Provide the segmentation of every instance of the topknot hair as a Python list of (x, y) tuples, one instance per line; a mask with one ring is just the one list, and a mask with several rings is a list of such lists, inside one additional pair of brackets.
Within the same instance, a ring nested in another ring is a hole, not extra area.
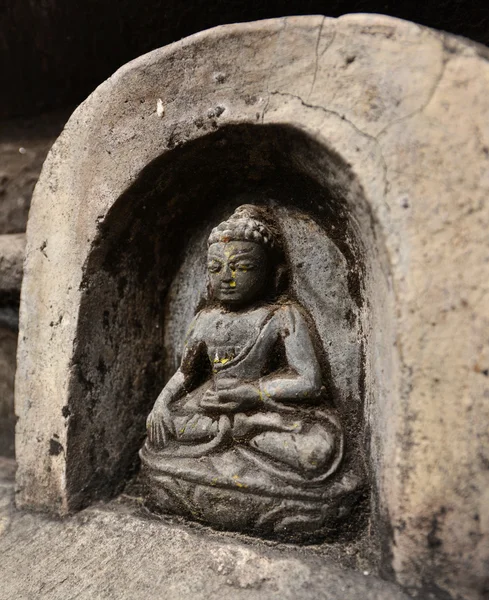
[(270, 229), (260, 218), (259, 210), (254, 205), (242, 205), (236, 209), (234, 213), (227, 220), (222, 222), (213, 229), (208, 239), (208, 245), (220, 242), (239, 241), (247, 241), (259, 243), (271, 249), (275, 247), (275, 241), (273, 233)]

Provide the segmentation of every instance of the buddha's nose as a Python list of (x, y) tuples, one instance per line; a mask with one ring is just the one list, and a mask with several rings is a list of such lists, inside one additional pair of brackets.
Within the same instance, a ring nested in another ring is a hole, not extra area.
[(222, 274), (222, 281), (228, 283), (234, 280), (234, 274), (235, 272), (228, 266), (230, 265), (225, 265), (221, 272)]

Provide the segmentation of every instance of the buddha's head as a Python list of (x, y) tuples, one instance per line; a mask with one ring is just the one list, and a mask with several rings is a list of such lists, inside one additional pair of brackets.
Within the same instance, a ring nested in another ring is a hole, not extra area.
[(250, 205), (243, 205), (235, 210), (232, 216), (212, 230), (208, 240), (208, 257), (209, 291), (211, 297), (229, 308), (242, 308), (276, 292), (277, 280), (281, 252), (278, 246), (277, 234), (264, 219), (263, 209)]

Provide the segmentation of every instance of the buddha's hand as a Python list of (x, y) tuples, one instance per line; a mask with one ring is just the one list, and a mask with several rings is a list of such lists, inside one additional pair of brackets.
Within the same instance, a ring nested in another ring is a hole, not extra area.
[(146, 422), (148, 439), (151, 445), (156, 448), (162, 448), (168, 444), (169, 437), (174, 434), (174, 426), (172, 417), (168, 407), (168, 403), (163, 399), (158, 398), (152, 410), (147, 419), (147, 424)]
[(260, 392), (258, 388), (252, 384), (248, 383), (240, 383), (237, 379), (228, 378), (216, 380), (216, 390), (209, 389), (205, 393), (201, 402), (201, 408), (208, 409), (217, 410), (221, 412), (238, 412), (250, 408), (259, 404), (260, 398)]

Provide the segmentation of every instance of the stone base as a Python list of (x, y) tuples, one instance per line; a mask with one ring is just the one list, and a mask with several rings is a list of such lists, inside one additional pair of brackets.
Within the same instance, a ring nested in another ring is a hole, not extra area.
[(330, 478), (316, 485), (306, 481), (294, 484), (281, 478), (275, 472), (266, 471), (250, 459), (250, 452), (239, 447), (231, 448), (198, 458), (177, 457), (168, 452), (155, 452), (146, 444), (140, 453), (145, 491), (144, 495), (149, 509), (156, 512), (179, 515), (199, 521), (218, 529), (244, 532), (254, 535), (291, 542), (308, 543), (323, 540), (347, 539), (360, 531), (366, 519), (363, 507), (366, 491), (361, 478), (351, 470), (341, 469)]
[(282, 539), (288, 542), (305, 543), (321, 540), (335, 539), (352, 533), (345, 525), (346, 518), (359, 500), (358, 495), (350, 499), (349, 503), (334, 501), (327, 502), (323, 501), (290, 500), (286, 498), (266, 496), (218, 487), (207, 486), (173, 478), (160, 476), (157, 482), (153, 481), (148, 486), (148, 507), (154, 511), (180, 515), (206, 523), (216, 528), (234, 531), (241, 531), (271, 538)]
[[(167, 520), (149, 519), (142, 514), (135, 498), (131, 503), (121, 500), (89, 509), (63, 520), (16, 511), (13, 504), (13, 462), (0, 460), (0, 600), (27, 599), (65, 600), (70, 597), (79, 600), (184, 600), (209, 600), (222, 597), (232, 600), (278, 599), (283, 600), (409, 600), (396, 585), (377, 579), (358, 547), (326, 546), (307, 549), (260, 542), (234, 534), (215, 533), (199, 526), (187, 527)], [(340, 567), (331, 557), (336, 557), (360, 571)]]

